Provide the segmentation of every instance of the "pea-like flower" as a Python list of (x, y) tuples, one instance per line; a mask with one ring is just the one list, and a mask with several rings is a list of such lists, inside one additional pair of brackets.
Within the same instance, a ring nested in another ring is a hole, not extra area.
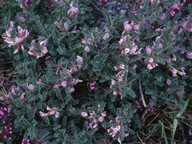
[(57, 108), (56, 107), (50, 108), (48, 105), (47, 107), (47, 111), (49, 112), (45, 113), (41, 111), (39, 113), (41, 117), (46, 117), (52, 115), (56, 116), (55, 117), (55, 118), (59, 118), (60, 113), (59, 113)]
[(67, 13), (68, 17), (72, 18), (73, 17), (78, 15), (79, 14), (79, 10), (78, 7), (76, 7), (72, 5), (71, 6)]

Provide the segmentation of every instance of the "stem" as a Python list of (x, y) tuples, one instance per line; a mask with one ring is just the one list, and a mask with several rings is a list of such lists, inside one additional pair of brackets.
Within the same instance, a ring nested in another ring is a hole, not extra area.
[(142, 101), (144, 107), (146, 107), (146, 103), (144, 97), (142, 90), (140, 78), (139, 80), (139, 90)]

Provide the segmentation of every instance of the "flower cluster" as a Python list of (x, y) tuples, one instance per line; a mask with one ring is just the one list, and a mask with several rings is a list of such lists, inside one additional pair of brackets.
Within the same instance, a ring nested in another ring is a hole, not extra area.
[(65, 79), (63, 79), (56, 83), (54, 83), (54, 88), (65, 87), (69, 87), (71, 93), (72, 92), (75, 90), (74, 87), (77, 83), (82, 82), (82, 80), (74, 78), (73, 77), (72, 75), (75, 73), (76, 73), (82, 69), (83, 62), (83, 58), (81, 56), (77, 56), (75, 61), (73, 61), (71, 62), (71, 66), (67, 68), (62, 67), (62, 66), (63, 65), (58, 63), (56, 70), (56, 74), (66, 75), (67, 78)]
[(179, 76), (177, 74), (181, 75), (185, 75), (186, 74), (184, 70), (186, 68), (183, 67), (179, 68), (175, 69), (177, 68), (170, 68), (170, 72), (171, 71), (173, 76)]
[(176, 13), (180, 12), (181, 7), (180, 9), (181, 6), (177, 3), (175, 3), (169, 8), (170, 14), (171, 16), (175, 16)]
[[(102, 111), (98, 110), (99, 113), (97, 113), (94, 111), (93, 111), (89, 113), (85, 112), (81, 112), (81, 116), (87, 118), (89, 121), (89, 128), (91, 128), (92, 129), (97, 127), (99, 123), (103, 123), (104, 121), (104, 117), (106, 116), (106, 112), (104, 111)], [(97, 107), (100, 108), (100, 106)]]
[(135, 24), (132, 20), (131, 22), (129, 21), (125, 21), (123, 25), (124, 31), (125, 32), (129, 32), (133, 30), (135, 32), (139, 32), (140, 28), (140, 25), (139, 24)]
[(141, 108), (142, 106), (142, 100), (140, 99), (138, 100), (136, 100), (135, 103), (137, 109)]
[(58, 21), (55, 21), (54, 24), (57, 29), (62, 32), (65, 32), (69, 30), (69, 24), (66, 22), (63, 23)]
[[(143, 109), (144, 107), (144, 106), (141, 99), (139, 99), (135, 101), (135, 105), (137, 109)], [(148, 105), (145, 107), (146, 113), (150, 113), (154, 111), (155, 111), (155, 106), (153, 105), (149, 105), (151, 104)], [(154, 96), (152, 96), (152, 99), (156, 99), (156, 97)]]
[[(47, 46), (47, 39), (43, 38), (44, 37), (39, 37), (38, 40), (38, 46), (37, 48), (36, 40), (32, 40), (31, 45), (29, 48), (28, 54), (31, 55), (35, 56), (37, 58), (43, 57), (48, 51), (46, 44)], [(40, 49), (41, 50), (36, 50), (36, 49)]]
[(155, 111), (155, 107), (151, 105), (150, 104), (147, 108), (147, 112), (150, 112), (148, 113)]
[(13, 34), (13, 30), (15, 29), (14, 26), (14, 22), (12, 21), (10, 21), (10, 25), (8, 29), (6, 31), (2, 36), (5, 42), (9, 44), (9, 47), (14, 46), (18, 47), (17, 48), (14, 52), (15, 53), (17, 53), (19, 49), (23, 49), (22, 50), (24, 49), (23, 42), (25, 41), (29, 34), (28, 30), (23, 28), (19, 26), (17, 28), (17, 33), (16, 35), (18, 36), (14, 37), (12, 37), (16, 34)]
[(146, 48), (146, 52), (149, 58), (147, 64), (147, 68), (150, 70), (156, 67), (157, 66), (159, 65), (154, 62), (154, 58), (152, 56), (152, 50), (150, 46), (147, 46)]
[[(113, 137), (117, 136), (119, 134), (121, 127), (121, 122), (119, 118), (117, 117), (115, 120), (115, 125), (111, 126), (108, 130), (107, 128), (107, 131), (109, 134), (110, 135)], [(112, 122), (112, 121), (111, 120), (111, 122)]]
[(10, 112), (11, 112), (10, 108), (5, 107), (1, 107), (0, 110), (0, 119), (2, 123), (3, 128), (4, 129), (0, 130), (0, 135), (4, 138), (11, 141), (12, 139), (12, 135), (13, 131), (12, 126), (13, 128), (13, 124), (9, 122), (10, 120), (9, 121), (10, 117)]
[(121, 55), (124, 56), (128, 56), (126, 57), (131, 56), (139, 56), (137, 55), (141, 54), (141, 52), (142, 48), (139, 48), (137, 44), (139, 41), (139, 39), (135, 38), (133, 41), (132, 38), (130, 35), (126, 35), (122, 34), (122, 36), (119, 41), (120, 42), (118, 42), (121, 48)]
[[(120, 132), (122, 127), (121, 126), (121, 122), (122, 124), (121, 119), (120, 117), (116, 117), (115, 122), (111, 121), (113, 120), (110, 121), (111, 125), (111, 127), (107, 129), (107, 133), (108, 132), (110, 136), (115, 137), (116, 137), (119, 144), (121, 144), (122, 140), (120, 137)], [(129, 133), (125, 131), (124, 133), (124, 137), (130, 136), (129, 135)]]
[(120, 95), (122, 100), (123, 97), (120, 85), (118, 84), (121, 84), (124, 80), (124, 71), (125, 65), (123, 64), (119, 64), (119, 66), (115, 66), (114, 68), (116, 72), (117, 71), (116, 75), (115, 73), (116, 80), (114, 79), (111, 80), (111, 83), (110, 88), (112, 89), (113, 93), (113, 95)]

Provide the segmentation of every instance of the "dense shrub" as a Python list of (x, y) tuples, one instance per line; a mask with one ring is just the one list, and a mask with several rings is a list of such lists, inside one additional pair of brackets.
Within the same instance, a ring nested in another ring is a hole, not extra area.
[(51, 144), (118, 143), (170, 143), (179, 142), (189, 143), (192, 135), (191, 129), (192, 119), (191, 103), (190, 98), (192, 94), (192, 34), (192, 4), (189, 0), (96, 0), (9, 0), (1, 0), (0, 19), (0, 32), (1, 36), (0, 43), (0, 84), (1, 88), (0, 103), (0, 138), (2, 142), (16, 144), (20, 143), (25, 144)]

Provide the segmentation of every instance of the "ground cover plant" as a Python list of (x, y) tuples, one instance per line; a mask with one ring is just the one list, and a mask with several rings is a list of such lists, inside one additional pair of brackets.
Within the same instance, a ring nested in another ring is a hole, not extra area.
[(112, 144), (120, 143), (125, 144), (151, 144), (188, 144), (192, 143), (192, 35), (192, 4), (190, 0), (0, 0), (0, 117), (0, 142), (4, 144)]

